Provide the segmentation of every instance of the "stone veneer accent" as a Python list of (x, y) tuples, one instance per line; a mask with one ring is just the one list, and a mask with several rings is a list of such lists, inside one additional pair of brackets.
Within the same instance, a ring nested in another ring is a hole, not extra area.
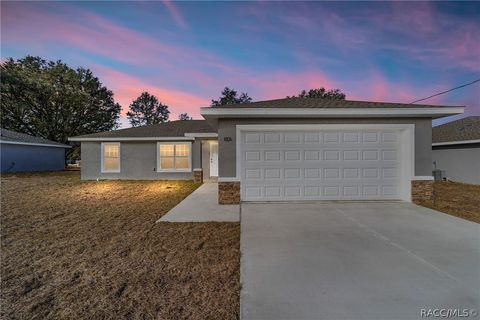
[(201, 169), (194, 169), (193, 178), (194, 176), (194, 182), (197, 183), (203, 183), (203, 170)]
[(434, 181), (432, 180), (412, 180), (411, 182), (412, 202), (416, 203), (420, 203), (428, 201), (433, 201), (434, 193), (433, 194)]
[(218, 203), (221, 204), (239, 204), (240, 202), (240, 182), (218, 182)]

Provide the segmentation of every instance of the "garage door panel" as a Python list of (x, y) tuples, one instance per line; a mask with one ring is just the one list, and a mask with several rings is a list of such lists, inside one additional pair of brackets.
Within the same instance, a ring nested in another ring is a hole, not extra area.
[(379, 186), (377, 185), (371, 185), (365, 184), (363, 185), (362, 186), (362, 191), (363, 191), (362, 195), (368, 197), (378, 197), (379, 195)]
[(323, 143), (326, 144), (335, 144), (339, 142), (339, 133), (337, 132), (327, 132), (323, 133)]
[(399, 199), (399, 183), (400, 179), (399, 158), (399, 143), (398, 132), (391, 130), (331, 130), (311, 131), (289, 131), (243, 132), (241, 138), (241, 177), (242, 199), (249, 201), (290, 200), (309, 200), (368, 199)]
[(287, 161), (301, 161), (301, 154), (300, 150), (290, 150), (284, 152), (284, 160)]
[(371, 144), (372, 143), (378, 143), (379, 141), (379, 137), (378, 139), (379, 133), (377, 132), (363, 132), (362, 137), (362, 142), (365, 143)]
[(264, 156), (265, 161), (279, 161), (283, 160), (282, 153), (284, 152), (276, 150), (275, 150), (273, 151), (265, 151)]
[(279, 200), (283, 198), (283, 187), (281, 186), (276, 186), (268, 185), (266, 186), (265, 187), (265, 196), (266, 198), (270, 198), (279, 199)]
[(264, 138), (264, 143), (267, 144), (278, 144), (282, 142), (282, 135), (279, 133), (275, 133), (265, 133)]
[(308, 132), (304, 133), (304, 143), (307, 144), (312, 143), (317, 144), (321, 141), (322, 137), (322, 135), (318, 132)]
[(277, 180), (281, 182), (286, 179), (306, 179), (315, 180), (344, 179), (372, 181), (382, 179), (395, 179), (396, 182), (399, 177), (400, 179), (398, 168), (394, 167), (366, 168), (345, 166), (345, 167), (332, 164), (331, 167), (326, 166), (323, 168), (299, 168), (292, 165), (290, 167), (286, 165), (282, 167), (260, 168), (245, 168), (243, 177), (247, 180), (253, 180), (257, 179), (266, 180)]
[(283, 169), (281, 168), (268, 168), (264, 169), (264, 176), (266, 180), (271, 180), (269, 181), (275, 180), (279, 181), (280, 183), (283, 178)]
[(306, 168), (304, 169), (304, 173), (305, 179), (312, 180), (317, 179), (321, 179), (322, 176), (321, 171), (321, 170), (322, 169), (313, 167), (314, 168)]
[(386, 143), (391, 142), (389, 143), (393, 143), (397, 142), (397, 134), (393, 132), (384, 132), (382, 133), (381, 134), (382, 138), (382, 142)]
[(382, 185), (381, 188), (382, 196), (394, 196), (396, 195), (398, 191), (397, 190), (397, 186), (392, 184), (393, 185)]
[(291, 132), (289, 133), (285, 133), (284, 136), (284, 140), (285, 144), (302, 144), (303, 142), (303, 136), (301, 133), (295, 132)]
[(260, 186), (253, 186), (249, 185), (251, 186), (246, 187), (245, 192), (245, 196), (252, 199), (258, 198), (256, 199), (261, 199), (263, 198), (262, 191), (262, 187)]
[(244, 138), (244, 142), (246, 145), (253, 144), (257, 145), (263, 142), (263, 140), (262, 138), (264, 134), (262, 133), (245, 133)]
[(343, 178), (348, 179), (360, 179), (360, 168), (343, 168)]

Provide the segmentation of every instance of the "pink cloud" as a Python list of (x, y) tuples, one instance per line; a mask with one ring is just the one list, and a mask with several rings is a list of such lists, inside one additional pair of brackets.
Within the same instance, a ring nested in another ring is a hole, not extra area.
[[(443, 91), (447, 88), (451, 87), (451, 84), (445, 83), (426, 84), (420, 87), (416, 86), (410, 82), (390, 81), (385, 78), (380, 71), (372, 67), (369, 72), (361, 82), (353, 83), (350, 82), (343, 84), (350, 89), (347, 92), (347, 99), (383, 102), (390, 102), (409, 103), (415, 100), (427, 97), (437, 92)], [(445, 100), (445, 96), (439, 96), (419, 103), (432, 104), (446, 104)]]
[[(210, 92), (214, 89), (220, 91), (225, 84), (221, 84), (223, 78), (233, 78), (238, 75), (240, 70), (226, 62), (222, 58), (201, 49), (166, 43), (158, 39), (153, 39), (140, 33), (117, 24), (100, 16), (84, 10), (62, 6), (62, 15), (46, 9), (40, 10), (34, 9), (29, 5), (16, 4), (15, 14), (7, 15), (8, 19), (4, 21), (7, 31), (5, 41), (11, 43), (36, 42), (42, 46), (59, 45), (68, 45), (128, 64), (140, 67), (162, 70), (163, 77), (155, 76), (146, 76), (150, 82), (155, 81), (161, 86), (169, 85), (174, 82), (183, 83), (188, 79), (188, 86), (200, 92)], [(76, 20), (83, 21), (88, 21), (88, 24), (82, 24)], [(38, 41), (32, 41), (33, 32)], [(188, 64), (188, 68), (181, 67)]]
[(177, 7), (172, 1), (168, 0), (164, 0), (163, 3), (169, 11), (177, 24), (179, 26), (184, 29), (187, 29), (188, 26), (185, 20)]
[[(89, 22), (88, 26), (79, 24), (73, 20), (68, 18), (68, 14), (61, 15), (37, 10), (30, 6), (16, 7), (15, 16), (10, 15), (9, 19), (5, 22), (8, 30), (5, 35), (5, 41), (14, 42), (29, 41), (34, 30), (37, 38), (47, 42), (60, 43), (66, 43), (99, 54), (113, 58), (123, 62), (132, 63), (138, 62), (138, 57), (134, 55), (134, 50), (139, 47), (147, 49), (147, 53), (153, 50), (157, 52), (162, 49), (159, 45), (155, 45), (142, 35), (114, 24), (96, 15), (80, 10), (73, 16), (77, 18), (82, 17), (82, 19)], [(11, 22), (12, 26), (8, 27)], [(69, 11), (65, 7), (64, 10)]]
[(372, 100), (379, 101), (384, 101), (387, 99), (389, 92), (389, 83), (382, 77), (377, 73), (373, 74), (370, 86), (370, 96)]
[[(296, 94), (303, 89), (323, 87), (328, 89), (339, 88), (346, 92), (349, 99), (408, 102), (448, 88), (450, 84), (429, 85), (419, 88), (408, 82), (401, 83), (389, 81), (377, 70), (366, 66), (366, 78), (353, 80), (346, 74), (343, 81), (328, 75), (311, 61), (316, 53), (300, 55), (310, 70), (259, 72), (251, 67), (241, 67), (205, 50), (164, 42), (160, 37), (155, 39), (87, 11), (62, 6), (62, 14), (54, 14), (53, 6), (38, 10), (19, 3), (15, 14), (6, 15), (2, 25), (7, 27), (3, 41), (11, 43), (17, 42), (36, 43), (46, 47), (53, 45), (71, 45), (77, 48), (128, 64), (150, 70), (160, 70), (161, 75), (148, 73), (140, 78), (102, 66), (87, 64), (115, 94), (115, 99), (122, 104), (124, 116), (129, 104), (143, 91), (148, 91), (170, 106), (173, 120), (180, 113), (186, 112), (199, 119), (199, 107), (208, 105), (211, 98), (217, 98), (224, 86), (230, 86), (241, 92), (248, 92), (255, 100), (274, 99)], [(421, 46), (412, 44), (386, 43), (385, 47), (403, 52), (426, 63), (445, 61), (478, 71), (478, 59), (480, 55), (479, 26), (472, 24), (463, 24), (460, 29), (452, 31)], [(318, 25), (326, 30), (325, 37), (332, 38), (343, 54), (352, 49), (361, 48), (361, 44), (377, 33), (370, 27), (353, 28), (349, 21), (335, 13), (325, 12), (321, 19), (313, 20), (307, 16), (289, 16), (291, 27), (298, 29), (311, 29)], [(416, 41), (424, 41), (424, 35), (437, 31), (435, 12), (430, 6), (425, 13), (399, 14), (377, 17), (379, 26), (396, 29), (400, 32), (411, 32), (411, 25), (405, 25), (411, 19), (413, 27), (419, 30)], [(186, 23), (174, 3), (167, 1), (165, 5), (179, 26)], [(276, 27), (257, 10), (256, 14), (267, 22), (270, 29)], [(444, 97), (428, 100), (427, 103), (442, 103)]]
[[(157, 66), (170, 67), (175, 60), (178, 64), (188, 59), (219, 68), (223, 67), (218, 58), (203, 50), (179, 45), (168, 44), (158, 38), (154, 39), (139, 32), (122, 26), (98, 15), (77, 8), (73, 9), (67, 6), (62, 6), (61, 14), (50, 11), (47, 7), (43, 10), (27, 5), (16, 4), (15, 12), (9, 15), (4, 23), (8, 31), (5, 35), (4, 41), (11, 43), (32, 41), (32, 32), (44, 45), (55, 44), (68, 44), (122, 62), (135, 65), (149, 64), (153, 63)], [(81, 23), (77, 21), (88, 21), (88, 24)]]
[(434, 4), (429, 2), (416, 2), (414, 3), (398, 1), (394, 1), (391, 3), (392, 7), (392, 15), (389, 16), (389, 20), (385, 22), (396, 27), (409, 30), (415, 30), (416, 33), (431, 34), (439, 31), (439, 24), (436, 18), (437, 13), (434, 7)]
[(480, 71), (480, 28), (477, 24), (456, 19), (446, 15), (438, 10), (434, 2), (392, 2), (392, 12), (373, 15), (371, 18), (377, 26), (396, 32), (401, 36), (393, 41), (385, 41), (378, 47), (390, 49), (404, 53), (410, 57), (428, 65), (451, 67), (457, 66), (467, 70)]
[(179, 114), (187, 112), (191, 116), (197, 119), (202, 119), (199, 112), (201, 107), (208, 106), (211, 101), (207, 98), (198, 96), (182, 91), (170, 88), (156, 86), (128, 74), (100, 66), (96, 66), (92, 68), (100, 77), (108, 88), (114, 92), (114, 100), (122, 105), (122, 116), (125, 116), (131, 102), (139, 96), (142, 92), (147, 91), (151, 94), (155, 95), (161, 102), (169, 106), (171, 120), (176, 120)]

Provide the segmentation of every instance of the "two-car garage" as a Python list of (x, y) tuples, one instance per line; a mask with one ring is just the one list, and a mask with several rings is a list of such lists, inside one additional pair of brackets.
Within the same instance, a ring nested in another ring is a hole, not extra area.
[(327, 200), (409, 200), (410, 190), (409, 181), (413, 174), (413, 125), (274, 125), (266, 126), (246, 125), (237, 127), (237, 175), (241, 182), (241, 197), (243, 201)]
[(432, 120), (463, 113), (464, 106), (445, 106), (313, 98), (290, 98), (202, 108), (200, 113), (218, 133), (219, 151), (218, 204), (237, 204), (243, 201), (365, 200), (399, 200), (418, 203), (433, 200), (432, 153)]

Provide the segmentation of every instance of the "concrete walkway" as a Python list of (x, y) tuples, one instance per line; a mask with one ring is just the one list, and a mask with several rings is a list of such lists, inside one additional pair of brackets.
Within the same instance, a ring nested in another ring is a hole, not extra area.
[(422, 309), (453, 309), (468, 310), (469, 316), (462, 319), (478, 319), (480, 299), (480, 228), (478, 224), (404, 202), (326, 203), (298, 203), (242, 204), (241, 231), (241, 319), (343, 319), (387, 320), (392, 319), (421, 319)]
[(218, 183), (205, 183), (197, 189), (165, 215), (160, 218), (157, 222), (239, 222), (239, 205), (218, 205)]

